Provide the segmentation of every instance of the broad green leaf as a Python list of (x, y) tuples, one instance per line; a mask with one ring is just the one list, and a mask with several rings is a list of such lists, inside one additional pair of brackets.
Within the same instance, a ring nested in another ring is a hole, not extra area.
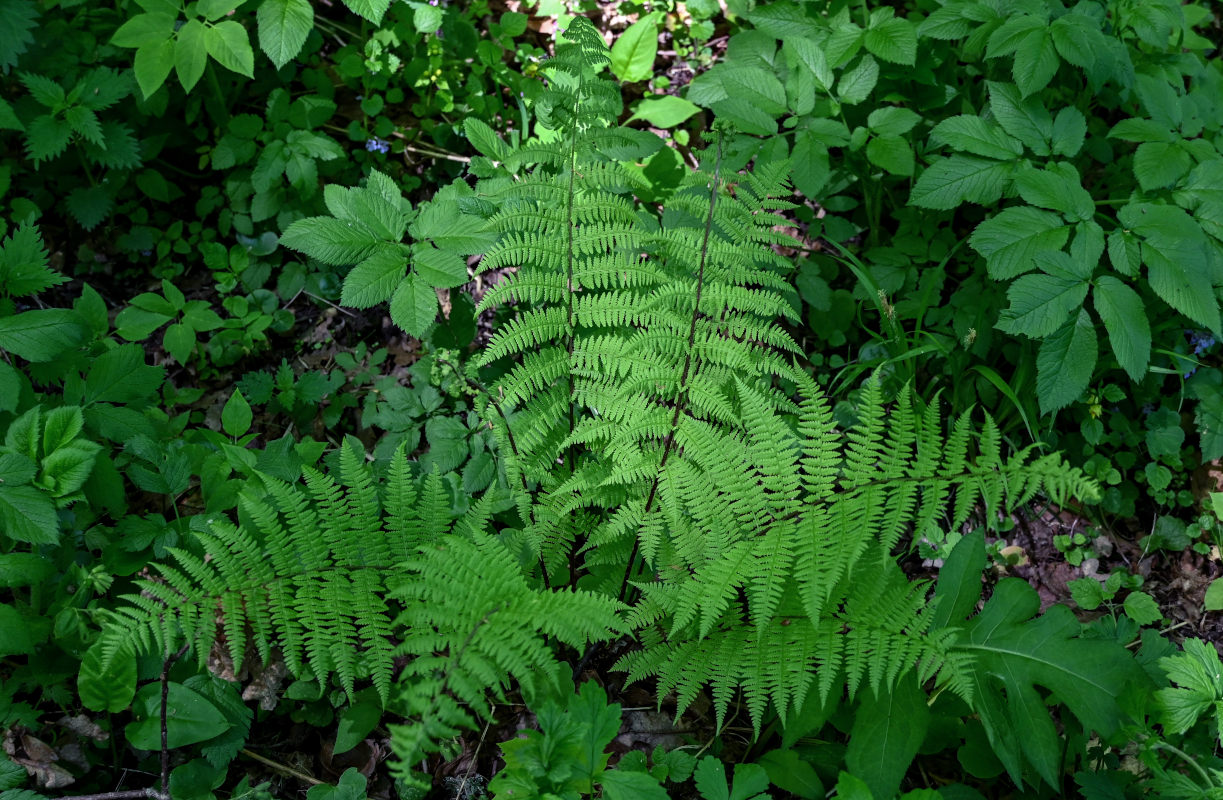
[(1086, 119), (1080, 111), (1073, 107), (1066, 107), (1059, 110), (1053, 122), (1052, 137), (1052, 154), (1070, 157), (1075, 156), (1081, 149), (1084, 143), (1087, 129)]
[(980, 531), (963, 536), (956, 544), (940, 569), (934, 594), (935, 604), (930, 627), (935, 630), (957, 624), (972, 613), (981, 594), (981, 574), (986, 562), (984, 535)]
[(1027, 13), (1018, 13), (1010, 17), (990, 34), (986, 50), (986, 57), (991, 59), (1015, 54), (1029, 39), (1034, 34), (1041, 34), (1047, 30), (1047, 20)]
[(870, 55), (864, 55), (855, 66), (842, 74), (837, 86), (837, 98), (845, 105), (855, 105), (863, 102), (868, 98), (878, 82), (879, 74), (879, 65)]
[(821, 780), (812, 765), (804, 760), (792, 749), (776, 749), (765, 754), (755, 762), (764, 767), (772, 784), (805, 800), (819, 800), (825, 796), (825, 791)]
[[(1195, 638), (1184, 640), (1182, 653), (1159, 659), (1159, 665), (1166, 671), (1169, 681), (1178, 686), (1158, 690), (1155, 694), (1156, 705), (1162, 713), (1162, 724), (1167, 732), (1174, 734), (1184, 733), (1196, 724), (1200, 715), (1213, 711), (1217, 719), (1221, 708), (1218, 702), (1223, 701), (1223, 665), (1213, 644)], [(1219, 720), (1214, 728), (1221, 730), (1218, 726), (1223, 720)]]
[(994, 117), (1006, 132), (1017, 139), (1038, 156), (1047, 156), (1050, 152), (1049, 142), (1053, 132), (1053, 120), (1048, 111), (1036, 96), (1024, 98), (1014, 84), (988, 81), (990, 108)]
[(1136, 76), (1135, 91), (1149, 116), (1156, 121), (1172, 129), (1180, 128), (1184, 112), (1179, 93), (1165, 78), (1146, 73), (1140, 73)]
[(23, 297), (37, 293), (66, 281), (65, 276), (49, 268), (48, 254), (37, 226), (26, 223), (19, 226), (0, 246), (0, 292), (10, 297)]
[(25, 127), (12, 108), (7, 100), (0, 98), (0, 130), (11, 130), (24, 131)]
[(390, 0), (344, 0), (345, 4), (350, 10), (369, 21), (375, 24), (380, 24), (384, 15), (390, 4)]
[(658, 30), (659, 12), (652, 12), (640, 18), (619, 36), (611, 48), (610, 54), (612, 71), (621, 82), (630, 83), (646, 80), (653, 77), (653, 68), (658, 46)]
[(128, 48), (140, 48), (151, 45), (158, 45), (171, 39), (174, 34), (175, 15), (161, 13), (146, 13), (137, 15), (126, 22), (116, 30), (110, 41), (112, 45)]
[(872, 137), (866, 146), (866, 154), (869, 161), (873, 164), (892, 174), (907, 177), (912, 175), (915, 167), (915, 159), (913, 151), (908, 141), (899, 136), (888, 135)]
[(34, 553), (13, 552), (0, 555), (0, 588), (8, 589), (17, 587), (34, 586), (52, 577), (57, 572), (54, 563), (41, 555)]
[(694, 773), (695, 784), (706, 800), (759, 800), (769, 785), (767, 774), (760, 765), (739, 763), (734, 765), (732, 786), (727, 785), (724, 765), (718, 759), (707, 756), (698, 763)]
[(1060, 163), (1045, 169), (1030, 167), (1018, 171), (1015, 176), (1015, 185), (1021, 197), (1032, 205), (1059, 211), (1073, 219), (1080, 220), (1090, 220), (1094, 216), (1095, 206), (1091, 195), (1082, 187), (1080, 177), (1072, 165)]
[(1142, 237), (1141, 253), (1148, 270), (1148, 281), (1153, 290), (1172, 307), (1221, 337), (1219, 307), (1213, 291), (1211, 262), (1208, 253), (1206, 237), (1198, 223), (1184, 211), (1172, 206), (1135, 202), (1119, 210), (1118, 217), (1122, 224)]
[(188, 325), (180, 323), (176, 323), (168, 326), (163, 334), (163, 347), (179, 364), (184, 365), (189, 361), (197, 343), (196, 331)]
[(152, 96), (164, 83), (175, 63), (175, 42), (171, 38), (159, 42), (142, 46), (135, 53), (133, 68), (136, 79), (141, 91), (146, 99)]
[(33, 653), (39, 642), (28, 620), (15, 608), (8, 604), (0, 604), (0, 658), (18, 655), (29, 655)]
[(469, 280), (466, 263), (462, 257), (453, 252), (435, 248), (425, 243), (417, 243), (412, 248), (412, 268), (417, 275), (431, 286), (438, 288), (451, 288), (460, 286)]
[(207, 20), (212, 21), (219, 19), (235, 9), (240, 4), (241, 0), (198, 0), (196, 8), (197, 13), (202, 14)]
[(206, 27), (197, 19), (191, 19), (180, 28), (176, 35), (174, 51), (174, 68), (184, 91), (190, 92), (202, 77), (207, 63), (207, 49), (205, 41)]
[(1189, 154), (1179, 143), (1145, 142), (1139, 145), (1134, 155), (1133, 166), (1135, 175), (1142, 189), (1149, 192), (1176, 184), (1190, 172), (1193, 162)]
[(368, 256), (373, 249), (382, 242), (379, 236), (365, 224), (354, 220), (341, 220), (328, 217), (309, 217), (293, 222), (280, 239), (282, 245), (301, 252), (326, 264), (341, 266), (358, 263)]
[(114, 403), (130, 403), (150, 396), (159, 389), (164, 375), (164, 368), (147, 365), (144, 349), (138, 345), (126, 344), (114, 348), (92, 360), (86, 379), (83, 400), (85, 405), (101, 402)]
[(1023, 146), (1018, 140), (1008, 135), (994, 122), (972, 115), (959, 115), (946, 118), (933, 128), (930, 134), (931, 143), (942, 142), (959, 151), (1001, 160), (1013, 160), (1023, 155)]
[(608, 800), (669, 800), (669, 794), (650, 773), (614, 769), (603, 771), (601, 779), (602, 797)]
[(103, 666), (102, 647), (94, 646), (87, 651), (81, 665), (77, 683), (79, 697), (84, 706), (93, 711), (112, 713), (122, 712), (129, 708), (136, 691), (137, 667), (135, 658), (128, 653), (120, 651), (112, 656), (108, 665)]
[(828, 147), (814, 132), (808, 129), (798, 129), (795, 134), (795, 143), (790, 161), (791, 175), (795, 186), (806, 198), (818, 198), (830, 175), (830, 163)]
[(952, 648), (973, 657), (971, 669), (974, 692), (973, 706), (984, 726), (992, 748), (1016, 784), (1022, 785), (1025, 760), (1053, 787), (1059, 784), (1062, 744), (1037, 685), (1051, 691), (1087, 729), (1106, 737), (1115, 732), (1124, 718), (1117, 700), (1139, 674), (1131, 656), (1115, 641), (1079, 638), (1081, 625), (1068, 608), (1054, 605), (1042, 616), (1032, 619), (1040, 607), (1038, 594), (1019, 579), (1007, 578), (998, 583), (984, 609), (964, 627), (966, 636)]
[[(170, 681), (169, 686), (168, 708), (173, 709), (167, 720), (168, 747), (178, 748), (210, 739), (227, 731), (231, 726), (223, 714), (205, 697), (180, 683)], [(158, 681), (144, 685), (135, 695), (131, 708), (136, 720), (125, 727), (126, 740), (131, 746), (144, 750), (161, 750), (160, 712), (161, 704), (161, 686)]]
[(1103, 37), (1097, 23), (1086, 15), (1072, 12), (1064, 15), (1053, 21), (1050, 27), (1050, 34), (1058, 53), (1065, 61), (1084, 69), (1091, 67), (1103, 50), (1102, 41)]
[(410, 0), (408, 3), (413, 10), (413, 24), (416, 31), (421, 34), (431, 35), (440, 28), (443, 21), (443, 17), (441, 9), (427, 3)]
[(1012, 283), (1007, 293), (1011, 305), (1002, 311), (996, 327), (1008, 333), (1025, 335), (1034, 338), (1042, 338), (1054, 332), (1080, 309), (1087, 293), (1088, 284), (1085, 280), (1063, 275), (1056, 276), (1042, 273), (1023, 275)]
[(406, 274), (407, 261), (403, 249), (396, 245), (386, 245), (377, 248), (370, 255), (355, 266), (344, 279), (341, 297), (341, 304), (357, 308), (366, 308), (388, 300)]
[(643, 98), (635, 107), (633, 115), (629, 118), (629, 122), (640, 119), (646, 121), (656, 128), (669, 129), (682, 123), (700, 111), (700, 107), (682, 98), (670, 95), (656, 95)]
[(63, 309), (30, 310), (0, 319), (0, 349), (32, 362), (44, 362), (52, 360), (64, 353), (81, 345), (86, 339), (88, 332), (81, 319), (75, 312)]
[(913, 23), (905, 19), (892, 17), (868, 29), (864, 34), (863, 43), (867, 50), (882, 60), (903, 65), (912, 65), (916, 62), (917, 46), (917, 33)]
[(382, 716), (382, 709), (376, 694), (366, 691), (365, 697), (358, 693), (358, 700), (347, 707), (340, 715), (333, 752), (338, 755), (349, 751), (363, 740), (376, 727)]
[(756, 67), (728, 66), (720, 72), (721, 82), (728, 93), (731, 102), (737, 102), (754, 108), (772, 118), (779, 117), (788, 110), (784, 86), (772, 72)]
[[(1204, 610), (1210, 612), (1223, 610), (1223, 578), (1219, 578), (1212, 581), (1205, 594), (1204, 601)], [(1223, 519), (1223, 509), (1218, 509), (1215, 514), (1221, 519)], [(1213, 497), (1223, 497), (1223, 493), (1214, 493)], [(1219, 504), (1223, 504), (1223, 500), (1219, 500)]]
[(261, 49), (278, 69), (282, 68), (298, 54), (314, 24), (313, 8), (308, 0), (263, 0), (257, 13), (258, 37)]
[(1040, 346), (1037, 357), (1037, 391), (1042, 414), (1058, 410), (1076, 401), (1087, 387), (1092, 376), (1098, 355), (1097, 335), (1086, 310), (1080, 309), (1077, 317), (1044, 339)]
[(222, 427), (226, 434), (234, 439), (240, 437), (248, 432), (253, 420), (253, 413), (250, 405), (243, 395), (240, 389), (235, 389), (223, 407), (221, 417)]
[(920, 207), (943, 210), (950, 210), (966, 202), (988, 205), (995, 202), (1001, 197), (1004, 187), (1011, 175), (1011, 164), (958, 154), (947, 158), (938, 159), (925, 169), (918, 178), (909, 198), (909, 203)]
[(711, 107), (719, 119), (732, 123), (741, 132), (761, 136), (774, 136), (777, 132), (777, 125), (776, 118), (765, 111), (759, 106), (739, 97), (716, 101)]
[(42, 545), (56, 544), (59, 539), (59, 524), (54, 504), (48, 494), (30, 485), (18, 486), (0, 486), (0, 533), (13, 541)]
[(915, 112), (907, 108), (891, 106), (878, 107), (870, 113), (867, 120), (867, 126), (874, 133), (881, 136), (899, 136), (909, 132), (921, 121), (921, 116)]
[(1131, 142), (1175, 142), (1179, 137), (1169, 128), (1152, 120), (1139, 118), (1129, 118), (1120, 121), (1109, 130), (1108, 137)]
[(505, 143), (488, 124), (474, 116), (468, 116), (464, 121), (464, 132), (472, 146), (479, 152), (489, 158), (498, 161), (504, 161), (510, 150)]
[(396, 289), (390, 303), (391, 318), (402, 330), (417, 338), (421, 338), (436, 319), (438, 304), (435, 289), (413, 275), (408, 275)]
[[(1195, 413), (1195, 425), (1199, 435), (1199, 440), (1203, 461), (1213, 461), (1223, 458), (1223, 393), (1216, 390), (1199, 399)], [(1217, 513), (1223, 507), (1223, 493), (1214, 493), (1211, 498)], [(1219, 513), (1222, 520), (1223, 513)]]
[(38, 7), (33, 0), (0, 0), (0, 18), (4, 18), (4, 24), (0, 26), (0, 70), (7, 70), (17, 64), (18, 58), (34, 40), (31, 31), (37, 26)]
[(1162, 614), (1154, 598), (1148, 593), (1137, 591), (1131, 591), (1126, 597), (1123, 603), (1123, 608), (1125, 615), (1140, 626), (1150, 625), (1162, 619)]
[(1140, 382), (1146, 373), (1151, 349), (1151, 333), (1145, 309), (1140, 296), (1131, 288), (1115, 277), (1105, 275), (1095, 280), (1093, 294), (1094, 305), (1105, 326), (1111, 346), (1118, 362), (1134, 382)]
[(1138, 274), (1141, 263), (1141, 253), (1139, 240), (1130, 232), (1118, 228), (1109, 234), (1107, 243), (1110, 262), (1115, 270), (1124, 275), (1132, 277)]
[(1058, 215), (1028, 206), (1019, 206), (1006, 209), (978, 225), (969, 240), (970, 246), (986, 258), (989, 275), (996, 280), (1010, 279), (1034, 268), (1032, 259), (1037, 253), (1061, 250), (1069, 237), (1069, 228)]
[(794, 37), (783, 40), (783, 52), (790, 53), (807, 69), (819, 90), (825, 93), (829, 92), (834, 82), (834, 75), (828, 63), (824, 50), (812, 40), (805, 37)]
[(253, 52), (246, 29), (239, 22), (232, 20), (225, 20), (208, 29), (205, 36), (205, 43), (208, 54), (225, 68), (249, 78), (253, 76)]
[(927, 732), (931, 717), (927, 699), (912, 672), (899, 679), (891, 690), (883, 689), (876, 693), (864, 693), (856, 711), (845, 756), (847, 769), (864, 778), (877, 798), (894, 797)]

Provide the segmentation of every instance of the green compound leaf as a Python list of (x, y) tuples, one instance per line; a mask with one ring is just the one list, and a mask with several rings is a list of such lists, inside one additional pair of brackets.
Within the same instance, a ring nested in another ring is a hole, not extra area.
[(1042, 413), (1049, 413), (1065, 407), (1075, 401), (1088, 386), (1097, 360), (1097, 335), (1086, 310), (1080, 309), (1077, 318), (1066, 324), (1043, 340), (1037, 355), (1037, 392)]
[(249, 78), (253, 77), (253, 52), (246, 29), (239, 22), (232, 20), (225, 20), (208, 29), (205, 36), (205, 43), (208, 54), (225, 68)]
[(1020, 206), (1007, 209), (978, 225), (969, 239), (970, 246), (986, 258), (989, 275), (997, 281), (1015, 277), (1034, 268), (1033, 257), (1042, 252), (1060, 251), (1068, 239), (1070, 229), (1058, 215), (1028, 206)]
[(912, 175), (915, 167), (915, 159), (913, 151), (908, 141), (899, 136), (887, 135), (873, 137), (868, 143), (866, 149), (867, 158), (873, 164), (892, 174), (907, 177)]
[(1221, 337), (1219, 305), (1213, 290), (1213, 274), (1206, 236), (1197, 222), (1184, 211), (1176, 207), (1146, 203), (1134, 203), (1121, 208), (1117, 216), (1124, 226), (1142, 237), (1141, 256), (1148, 269), (1148, 280), (1152, 289), (1169, 305)]
[(369, 226), (359, 221), (337, 219), (329, 217), (310, 217), (293, 222), (281, 237), (280, 244), (301, 252), (324, 263), (337, 266), (355, 264), (365, 259), (382, 240)]
[(341, 304), (357, 308), (367, 308), (389, 299), (406, 273), (407, 261), (403, 247), (396, 245), (383, 245), (374, 250), (370, 255), (355, 266), (344, 279), (341, 297)]
[(629, 83), (647, 80), (653, 76), (653, 68), (658, 46), (658, 21), (660, 16), (658, 12), (653, 12), (641, 18), (621, 34), (612, 47), (610, 53), (612, 73), (623, 82)]
[(282, 68), (299, 53), (314, 23), (313, 10), (309, 0), (264, 0), (257, 13), (258, 36), (260, 47), (278, 69)]
[(202, 77), (207, 63), (206, 29), (203, 23), (196, 18), (185, 23), (176, 36), (174, 48), (174, 70), (185, 92), (190, 92)]
[(873, 57), (866, 55), (859, 61), (857, 65), (843, 73), (837, 85), (837, 96), (842, 103), (848, 105), (855, 105), (864, 102), (871, 94), (878, 82), (879, 76), (879, 65)]
[(1220, 702), (1223, 698), (1223, 665), (1213, 644), (1195, 638), (1186, 640), (1181, 653), (1160, 659), (1160, 665), (1167, 673), (1169, 681), (1178, 687), (1160, 689), (1155, 693), (1156, 703), (1162, 713), (1162, 724), (1167, 732), (1174, 734), (1184, 733), (1196, 724), (1200, 715), (1214, 711), (1216, 730), (1223, 731), (1223, 720), (1220, 716)]
[(1117, 278), (1108, 275), (1099, 277), (1094, 283), (1093, 299), (1095, 307), (1105, 326), (1112, 349), (1119, 363), (1134, 382), (1140, 381), (1146, 373), (1149, 362), (1152, 341), (1149, 323), (1141, 297), (1134, 290)]
[(410, 274), (396, 289), (390, 303), (390, 313), (393, 322), (403, 330), (417, 338), (421, 338), (435, 320), (438, 307), (437, 297), (434, 289), (422, 280)]
[(1016, 84), (1025, 98), (1038, 92), (1045, 88), (1056, 73), (1060, 60), (1052, 36), (1044, 28), (1027, 33), (1015, 51), (1013, 74)]
[(135, 77), (145, 99), (151, 97), (164, 83), (175, 63), (175, 43), (171, 38), (142, 46), (136, 52), (133, 65)]
[(910, 196), (909, 203), (920, 207), (942, 210), (950, 210), (966, 202), (988, 205), (1000, 199), (1003, 189), (1011, 174), (1012, 164), (958, 154), (933, 162), (918, 178)]
[(117, 47), (132, 48), (140, 48), (145, 46), (159, 44), (172, 38), (176, 19), (174, 15), (166, 13), (145, 13), (133, 17), (117, 29), (109, 42)]
[(1043, 273), (1024, 275), (1013, 282), (1006, 293), (1011, 305), (1002, 312), (996, 327), (1014, 335), (1022, 334), (1034, 338), (1041, 338), (1053, 333), (1081, 307), (1088, 290), (1088, 281), (1062, 272), (1056, 275)]
[(960, 115), (944, 119), (931, 130), (930, 137), (931, 142), (942, 142), (958, 151), (1000, 160), (1016, 159), (1023, 154), (1023, 145), (1016, 139), (1005, 133), (997, 123), (972, 115)]
[(916, 29), (912, 23), (905, 19), (891, 18), (867, 30), (863, 39), (863, 43), (867, 50), (882, 60), (903, 65), (912, 65), (916, 62), (917, 46), (917, 36)]
[(994, 117), (1006, 132), (1021, 142), (1036, 155), (1045, 156), (1050, 154), (1049, 142), (1053, 133), (1053, 118), (1037, 97), (1024, 98), (1014, 84), (992, 81), (987, 83), (989, 91), (990, 108)]

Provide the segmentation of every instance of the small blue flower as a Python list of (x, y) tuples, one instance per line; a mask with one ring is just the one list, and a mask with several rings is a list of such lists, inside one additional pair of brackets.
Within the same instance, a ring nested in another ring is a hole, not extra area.
[(377, 152), (385, 154), (389, 151), (389, 144), (386, 140), (376, 137), (368, 140), (367, 139), (366, 146), (367, 151), (372, 152)]
[(1199, 355), (1213, 347), (1216, 343), (1215, 337), (1208, 332), (1202, 331), (1190, 332), (1190, 343), (1193, 347), (1194, 355)]

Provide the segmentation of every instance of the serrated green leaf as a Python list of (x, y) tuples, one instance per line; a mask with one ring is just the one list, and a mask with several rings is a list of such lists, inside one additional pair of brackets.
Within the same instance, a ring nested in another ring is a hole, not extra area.
[(112, 45), (128, 48), (140, 48), (152, 45), (158, 45), (171, 39), (174, 34), (175, 16), (167, 13), (146, 13), (137, 15), (126, 22), (116, 30), (110, 41)]
[(1149, 286), (1168, 304), (1221, 337), (1219, 306), (1213, 294), (1211, 261), (1208, 253), (1206, 237), (1198, 223), (1183, 210), (1172, 206), (1143, 203), (1134, 203), (1121, 208), (1117, 214), (1122, 224), (1142, 237), (1141, 253), (1143, 262), (1147, 265)]
[(1064, 15), (1053, 21), (1050, 27), (1050, 34), (1059, 55), (1067, 62), (1084, 69), (1090, 68), (1096, 62), (1097, 54), (1103, 51), (1102, 41), (1103, 37), (1096, 22), (1086, 15), (1072, 12)]
[(985, 56), (990, 59), (1013, 55), (1026, 43), (1033, 34), (1042, 34), (1048, 25), (1046, 20), (1027, 13), (1019, 13), (1009, 17), (989, 35)]
[(1075, 156), (1084, 144), (1087, 128), (1086, 120), (1082, 113), (1073, 107), (1066, 107), (1059, 110), (1054, 120), (1052, 132), (1052, 154), (1070, 157)]
[(0, 26), (0, 69), (6, 70), (16, 65), (19, 57), (35, 39), (31, 32), (35, 27), (38, 16), (37, 6), (33, 0), (0, 0), (0, 19), (4, 19), (4, 24)]
[(196, 7), (196, 12), (204, 16), (207, 20), (212, 21), (219, 19), (235, 9), (240, 4), (241, 0), (198, 0)]
[(278, 69), (282, 68), (300, 52), (314, 24), (313, 8), (308, 0), (263, 0), (257, 13), (258, 36), (261, 49)]
[(916, 63), (917, 45), (917, 35), (915, 25), (906, 19), (893, 17), (869, 28), (864, 34), (863, 43), (867, 50), (882, 60), (903, 65), (912, 65)]
[(391, 317), (395, 324), (414, 337), (421, 338), (436, 319), (438, 304), (435, 290), (423, 281), (410, 274), (396, 289), (390, 304)]
[[(35, 649), (39, 642), (35, 636), (29, 621), (15, 608), (8, 604), (0, 604), (0, 657), (4, 657), (33, 654)], [(0, 491), (0, 520), (3, 520), (3, 511), (4, 495)]]
[(163, 334), (162, 344), (164, 349), (181, 365), (186, 365), (194, 351), (197, 342), (196, 331), (189, 326), (180, 322), (168, 326)]
[(375, 24), (380, 24), (384, 15), (390, 4), (390, 0), (344, 0), (345, 4), (350, 10), (369, 21)]
[(994, 117), (1006, 132), (1020, 141), (1036, 155), (1047, 156), (1050, 152), (1049, 142), (1053, 131), (1053, 120), (1045, 106), (1035, 97), (1024, 98), (1014, 84), (988, 81), (990, 108)]
[[(1223, 393), (1215, 391), (1200, 398), (1195, 411), (1195, 424), (1199, 437), (1199, 443), (1203, 461), (1213, 461), (1223, 458)], [(1212, 500), (1216, 511), (1223, 520), (1223, 493), (1212, 493)]]
[(1091, 195), (1083, 188), (1077, 171), (1069, 164), (1061, 163), (1044, 170), (1031, 167), (1018, 171), (1015, 175), (1015, 185), (1021, 197), (1032, 205), (1061, 212), (1073, 219), (1090, 220), (1094, 216), (1095, 206)]
[(355, 264), (365, 259), (382, 240), (372, 229), (358, 221), (337, 219), (329, 217), (309, 217), (292, 223), (280, 239), (282, 245), (301, 252), (324, 263), (339, 266)]
[(1086, 281), (1064, 275), (1058, 276), (1039, 273), (1025, 275), (1015, 280), (1008, 289), (1007, 295), (1011, 305), (1002, 311), (996, 327), (1011, 334), (1022, 334), (1034, 338), (1042, 338), (1052, 333), (1065, 324), (1065, 320), (1077, 312), (1086, 296), (1088, 285)]
[(970, 156), (956, 154), (948, 158), (938, 159), (925, 169), (918, 178), (909, 198), (909, 204), (931, 209), (950, 210), (966, 202), (988, 205), (999, 199), (1011, 174), (1011, 164)]
[(101, 185), (93, 186), (79, 186), (73, 189), (65, 199), (65, 204), (75, 220), (86, 230), (92, 230), (110, 215), (113, 203), (113, 199), (105, 186)]
[(180, 83), (186, 92), (190, 92), (202, 77), (207, 64), (206, 27), (197, 19), (190, 19), (177, 32), (174, 48), (174, 67)]
[(1154, 598), (1148, 593), (1137, 591), (1131, 591), (1126, 597), (1123, 603), (1123, 608), (1125, 615), (1139, 625), (1150, 625), (1162, 619), (1162, 614)]
[(438, 288), (453, 288), (465, 283), (469, 280), (466, 264), (463, 258), (456, 253), (432, 247), (423, 243), (418, 243), (412, 247), (412, 267), (415, 273), (429, 285)]
[(1108, 137), (1133, 142), (1174, 142), (1179, 138), (1171, 129), (1152, 120), (1137, 118), (1128, 118), (1120, 121), (1109, 130)]
[(1042, 342), (1037, 355), (1037, 392), (1042, 413), (1048, 413), (1061, 409), (1077, 400), (1089, 384), (1096, 362), (1098, 353), (1097, 336), (1087, 311), (1080, 309), (1076, 318), (1045, 338)]
[[(25, 131), (25, 126), (18, 117), (7, 100), (0, 98), (0, 130), (8, 130)], [(5, 192), (0, 191), (0, 196)]]
[(469, 141), (477, 151), (491, 159), (498, 161), (504, 161), (509, 151), (508, 147), (505, 143), (492, 129), (488, 124), (473, 116), (468, 116), (464, 121), (464, 131)]
[(659, 13), (653, 12), (641, 17), (620, 35), (611, 47), (610, 55), (612, 72), (623, 82), (630, 83), (646, 80), (653, 77), (653, 66), (657, 54)]
[(205, 36), (205, 45), (208, 54), (222, 66), (229, 70), (249, 78), (253, 77), (253, 52), (246, 29), (239, 22), (232, 20), (225, 20), (207, 29)]
[(174, 65), (175, 55), (175, 41), (167, 38), (158, 42), (144, 45), (137, 49), (134, 60), (134, 74), (143, 95), (148, 100), (164, 83)]
[(907, 108), (890, 106), (877, 108), (870, 113), (867, 120), (867, 126), (874, 134), (882, 136), (900, 136), (912, 130), (921, 120), (921, 115)]
[(63, 153), (71, 139), (72, 131), (67, 121), (48, 114), (37, 117), (27, 125), (25, 140), (27, 156), (34, 161), (36, 169), (41, 162), (55, 157)]
[(834, 82), (834, 75), (827, 61), (826, 54), (819, 44), (805, 37), (794, 37), (783, 40), (783, 52), (791, 53), (806, 69), (811, 76), (817, 88), (824, 93), (829, 92)]
[(908, 177), (912, 175), (915, 167), (915, 158), (912, 148), (907, 140), (899, 136), (884, 135), (872, 137), (866, 146), (866, 154), (869, 162), (895, 175)]
[(864, 102), (871, 94), (878, 82), (879, 76), (879, 65), (871, 55), (864, 55), (854, 67), (843, 72), (837, 86), (837, 96), (841, 103), (848, 105), (854, 105)]
[(35, 553), (14, 552), (0, 555), (0, 588), (11, 588), (33, 586), (52, 577), (56, 572), (54, 563), (43, 556)]
[(960, 115), (947, 118), (934, 127), (930, 134), (931, 143), (939, 142), (944, 143), (958, 151), (1000, 160), (1016, 159), (1023, 154), (1023, 145), (1016, 139), (1006, 134), (996, 123), (971, 115)]
[(37, 226), (26, 223), (19, 226), (0, 246), (0, 292), (12, 298), (29, 296), (67, 281), (67, 277), (49, 268), (48, 255)]
[(1151, 348), (1151, 332), (1145, 309), (1140, 296), (1132, 289), (1117, 278), (1110, 276), (1102, 276), (1094, 282), (1093, 299), (1095, 307), (1105, 326), (1111, 346), (1118, 362), (1134, 382), (1139, 382), (1146, 374)]
[(1151, 191), (1173, 185), (1178, 182), (1188, 174), (1193, 163), (1189, 154), (1179, 143), (1151, 142), (1143, 142), (1136, 150), (1133, 163), (1134, 173), (1143, 191)]
[(0, 529), (6, 537), (14, 541), (38, 545), (50, 545), (59, 541), (59, 527), (55, 507), (49, 495), (33, 486), (0, 486)]
[(830, 175), (830, 163), (828, 147), (810, 129), (799, 129), (795, 135), (795, 143), (790, 162), (792, 179), (796, 188), (807, 198), (818, 198)]
[(989, 276), (998, 281), (1015, 277), (1034, 268), (1033, 258), (1037, 253), (1061, 250), (1068, 239), (1069, 229), (1058, 215), (1027, 206), (1020, 206), (1006, 209), (977, 226), (969, 240), (970, 246), (986, 258)]
[(81, 319), (75, 312), (63, 309), (29, 310), (0, 320), (0, 350), (5, 350), (17, 356), (33, 362), (43, 362), (52, 360), (69, 350), (80, 346), (86, 339), (87, 331)]
[[(1223, 610), (1223, 577), (1212, 581), (1207, 590), (1204, 597), (1204, 610), (1210, 612)], [(1216, 516), (1223, 520), (1223, 508), (1216, 510)], [(1223, 497), (1223, 493), (1213, 493), (1217, 497)]]
[(370, 255), (353, 267), (344, 280), (341, 299), (343, 305), (359, 308), (366, 308), (390, 299), (396, 288), (406, 275), (407, 258), (402, 248), (396, 245), (383, 245), (374, 250)]

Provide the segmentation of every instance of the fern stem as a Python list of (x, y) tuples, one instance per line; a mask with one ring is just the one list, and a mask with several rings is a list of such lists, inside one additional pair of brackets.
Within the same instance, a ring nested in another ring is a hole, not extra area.
[[(716, 146), (716, 158), (711, 184), (711, 191), (699, 255), (694, 303), (687, 340), (685, 360), (676, 394), (675, 406), (658, 471), (651, 484), (642, 518), (647, 517), (652, 509), (663, 472), (673, 449), (681, 411), (687, 403), (688, 385), (694, 361), (693, 354), (697, 325), (700, 318), (700, 307), (712, 225), (719, 187), (722, 152), (722, 142), (719, 134)], [(617, 599), (623, 603), (639, 550), (640, 539), (636, 537), (627, 562), (625, 573)]]

